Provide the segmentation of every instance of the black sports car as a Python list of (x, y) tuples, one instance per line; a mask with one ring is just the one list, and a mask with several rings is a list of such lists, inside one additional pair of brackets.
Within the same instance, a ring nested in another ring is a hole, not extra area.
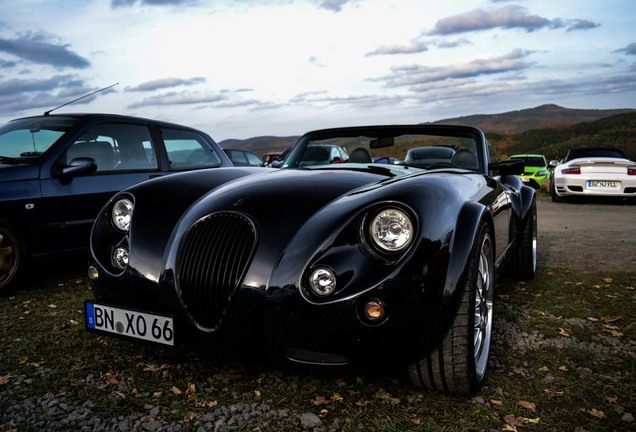
[[(477, 391), (484, 380), (493, 324), (494, 279), (501, 270), (519, 278), (533, 278), (536, 264), (536, 194), (514, 175), (523, 172), (523, 161), (489, 162), (489, 144), (480, 130), (471, 127), (419, 125), (357, 127), (313, 131), (301, 137), (279, 171), (237, 167), (178, 174), (145, 182), (118, 193), (104, 208), (92, 228), (90, 273), (95, 299), (85, 303), (88, 330), (169, 345), (195, 337), (220, 349), (256, 348), (275, 357), (308, 364), (344, 365), (358, 361), (406, 364), (415, 384), (465, 395)], [(312, 157), (325, 161), (319, 151), (329, 146), (342, 146), (350, 156), (349, 161), (336, 160), (317, 165)], [(409, 149), (436, 146), (443, 150), (431, 153), (431, 162), (422, 157), (405, 161)], [(399, 159), (395, 164), (372, 162), (383, 157)]]

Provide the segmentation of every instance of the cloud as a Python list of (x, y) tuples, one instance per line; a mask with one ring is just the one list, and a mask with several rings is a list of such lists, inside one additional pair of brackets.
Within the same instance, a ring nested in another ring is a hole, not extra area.
[(393, 74), (372, 80), (377, 81), (384, 81), (387, 87), (395, 87), (408, 86), (415, 89), (424, 84), (451, 79), (459, 79), (476, 77), (484, 75), (490, 75), (522, 70), (529, 67), (531, 64), (522, 60), (533, 52), (516, 49), (503, 56), (478, 59), (465, 63), (447, 66), (433, 67), (421, 65), (415, 65), (397, 66), (392, 68)]
[(79, 69), (84, 69), (90, 67), (90, 62), (86, 59), (69, 50), (67, 45), (58, 45), (46, 42), (43, 35), (29, 34), (14, 40), (0, 38), (0, 51), (5, 52), (28, 61), (39, 64), (47, 64), (59, 69), (68, 67)]
[(627, 46), (626, 47), (616, 51), (617, 52), (621, 52), (630, 55), (636, 55), (636, 42), (632, 43)]
[(0, 68), (10, 68), (16, 66), (17, 63), (14, 61), (10, 61), (2, 59), (0, 59)]
[[(64, 75), (57, 75), (47, 79), (12, 79), (0, 82), (0, 113), (15, 116), (24, 111), (42, 108), (50, 109), (61, 105), (97, 90), (88, 86), (83, 80), (74, 75), (66, 74)], [(76, 104), (86, 104), (105, 94), (113, 92), (113, 90), (108, 90), (73, 103)]]
[(477, 9), (472, 11), (452, 16), (438, 20), (434, 28), (427, 34), (434, 35), (446, 35), (497, 28), (518, 28), (525, 29), (528, 33), (544, 27), (553, 28), (564, 27), (563, 21), (559, 19), (551, 20), (535, 15), (529, 15), (526, 9), (520, 6), (515, 5), (511, 5), (492, 10)]
[(319, 0), (318, 3), (319, 3), (319, 7), (325, 9), (330, 10), (336, 12), (340, 12), (342, 6), (350, 1), (351, 0)]
[(461, 39), (454, 41), (434, 40), (425, 42), (417, 39), (413, 39), (408, 44), (400, 44), (386, 45), (378, 48), (364, 55), (367, 56), (384, 55), (407, 54), (413, 54), (428, 51), (430, 46), (436, 46), (443, 49), (458, 47), (462, 45), (471, 44), (469, 40), (465, 39)]
[[(196, 0), (141, 0), (141, 5), (158, 6), (187, 6), (191, 5), (196, 6), (200, 3)], [(111, 8), (115, 9), (121, 7), (130, 7), (134, 5), (139, 0), (111, 0)]]
[(426, 43), (421, 41), (415, 40), (411, 40), (409, 43), (401, 45), (399, 44), (395, 44), (382, 46), (364, 55), (367, 56), (384, 55), (407, 54), (418, 53), (427, 51), (428, 47)]
[(573, 20), (574, 24), (570, 25), (570, 27), (568, 27), (567, 32), (578, 30), (589, 30), (600, 26), (600, 24), (595, 23), (591, 21), (579, 19), (580, 20)]
[(127, 106), (130, 109), (148, 106), (177, 105), (197, 104), (204, 103), (211, 103), (220, 101), (225, 99), (224, 96), (216, 94), (204, 94), (176, 92), (172, 92), (164, 94), (145, 98), (141, 101), (133, 103)]
[(148, 81), (139, 85), (135, 87), (128, 87), (124, 90), (129, 91), (137, 91), (142, 92), (151, 91), (173, 87), (180, 86), (189, 86), (198, 84), (206, 82), (206, 77), (194, 77), (189, 79), (173, 78), (166, 78)]

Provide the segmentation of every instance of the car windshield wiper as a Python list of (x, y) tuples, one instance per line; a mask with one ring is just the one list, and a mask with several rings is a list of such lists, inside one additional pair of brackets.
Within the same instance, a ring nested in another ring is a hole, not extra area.
[(21, 160), (12, 157), (4, 156), (0, 156), (0, 162), (4, 163), (13, 164), (20, 164), (21, 162)]

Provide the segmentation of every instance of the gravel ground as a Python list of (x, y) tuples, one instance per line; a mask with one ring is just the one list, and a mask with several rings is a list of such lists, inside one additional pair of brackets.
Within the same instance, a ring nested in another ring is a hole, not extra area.
[[(0, 394), (0, 431), (16, 430), (12, 425), (31, 424), (31, 430), (116, 431), (181, 431), (186, 429), (202, 431), (266, 430), (271, 426), (293, 430), (310, 430), (316, 432), (340, 430), (344, 425), (334, 424), (324, 425), (319, 417), (312, 413), (302, 413), (281, 409), (273, 409), (264, 403), (242, 403), (216, 407), (214, 411), (197, 417), (187, 424), (182, 421), (171, 423), (157, 420), (165, 415), (161, 406), (145, 405), (145, 412), (110, 418), (102, 418), (92, 413), (93, 402), (89, 399), (80, 405), (72, 405), (65, 402), (66, 393), (48, 394), (19, 401), (13, 398), (13, 393), (33, 383), (33, 379), (25, 379)], [(572, 204), (554, 204), (547, 198), (540, 198), (538, 202), (539, 222), (539, 265), (571, 268), (587, 271), (623, 271), (636, 268), (636, 206), (600, 203)], [(523, 333), (514, 324), (507, 323), (496, 328), (493, 337), (494, 344), (522, 355), (528, 350), (543, 346), (566, 348), (566, 344), (580, 343), (570, 339), (550, 339), (538, 333)], [(636, 357), (636, 342), (617, 340), (610, 344), (581, 343), (585, 349), (594, 352), (601, 361), (610, 359), (618, 354)], [(634, 419), (632, 413), (626, 412), (623, 416), (626, 425), (633, 426)], [(613, 377), (600, 377), (601, 381), (606, 380), (632, 379), (618, 375)], [(89, 375), (83, 384), (87, 386), (97, 385)], [(582, 318), (576, 325), (587, 326), (591, 324)], [(472, 399), (476, 403), (486, 403), (478, 396)], [(558, 379), (548, 374), (545, 381)], [(45, 374), (51, 371), (42, 367), (40, 373)]]

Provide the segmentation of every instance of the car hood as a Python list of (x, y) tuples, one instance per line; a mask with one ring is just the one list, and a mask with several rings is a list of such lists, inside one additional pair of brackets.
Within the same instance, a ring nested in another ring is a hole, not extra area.
[(6, 164), (0, 164), (0, 183), (5, 182), (20, 181), (27, 180), (31, 180), (38, 179), (39, 175), (39, 166), (35, 165), (25, 164), (16, 165)]

